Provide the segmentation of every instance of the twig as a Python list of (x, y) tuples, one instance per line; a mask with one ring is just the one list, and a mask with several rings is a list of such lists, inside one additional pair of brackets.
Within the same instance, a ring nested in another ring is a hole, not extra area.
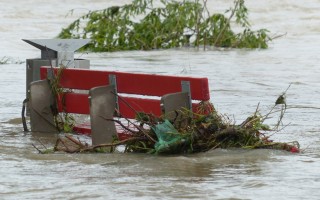
[(75, 144), (82, 148), (83, 148), (87, 147), (81, 143), (81, 141), (76, 140), (71, 136), (65, 135), (65, 137)]
[(127, 142), (132, 141), (138, 139), (137, 137), (134, 137), (130, 138), (120, 141), (116, 143), (106, 144), (101, 144), (93, 146), (87, 149), (90, 150), (90, 149), (95, 150), (96, 148), (107, 147), (111, 147), (121, 145), (126, 143)]
[(279, 118), (278, 122), (275, 127), (276, 131), (279, 127), (281, 123), (282, 125), (282, 120), (286, 111), (286, 106), (282, 106), (281, 112)]
[(285, 125), (281, 128), (277, 130), (272, 130), (275, 132), (267, 137), (270, 137), (274, 135), (274, 134), (279, 132), (283, 130), (291, 124), (290, 122), (289, 124)]
[[(140, 131), (147, 137), (152, 141), (155, 143), (156, 143), (156, 141), (140, 127), (129, 120), (130, 119), (124, 118), (125, 119), (134, 126)], [(134, 111), (137, 116), (138, 112), (125, 100), (120, 96), (114, 92), (111, 91), (111, 93), (115, 95), (122, 101), (132, 110)]]
[(272, 40), (280, 38), (287, 35), (287, 31), (286, 33), (274, 36), (275, 37), (271, 37), (265, 41), (267, 41), (267, 42)]
[(32, 145), (40, 154), (44, 154), (44, 152), (42, 151), (33, 144)]
[[(248, 124), (252, 122), (257, 120), (258, 119), (254, 116), (257, 116), (257, 114), (259, 110), (259, 108), (260, 102), (259, 102), (252, 118), (253, 119), (248, 118), (243, 122), (240, 124), (241, 129), (242, 128), (246, 126)], [(263, 121), (262, 119), (261, 121)], [(251, 120), (248, 120), (249, 119)]]
[(122, 124), (120, 120), (110, 119), (106, 118), (102, 116), (99, 116), (102, 118), (108, 121), (112, 121), (117, 123), (123, 128), (128, 131), (134, 133), (132, 134), (137, 134), (138, 132), (139, 131), (134, 131), (130, 129), (123, 124)]
[(125, 119), (134, 126), (136, 127), (134, 128), (136, 128), (140, 131), (153, 142), (155, 143), (158, 141), (156, 141), (147, 133), (139, 126), (132, 122), (126, 118)]
[(206, 11), (208, 16), (211, 16), (207, 6), (207, 0), (203, 0), (203, 10), (205, 10)]
[(40, 139), (38, 139), (38, 142), (46, 149), (48, 148), (42, 143)]
[(131, 110), (135, 112), (135, 114), (139, 114), (138, 113), (126, 100), (116, 93), (112, 91), (110, 92), (115, 95), (117, 97), (128, 106)]
[(291, 87), (292, 83), (290, 83), (286, 90), (282, 93), (285, 94), (286, 94), (286, 93), (290, 87)]
[(56, 143), (56, 145), (54, 149), (56, 150), (60, 150), (58, 148), (59, 143), (61, 143), (65, 148), (66, 150), (64, 151), (70, 153), (74, 153), (75, 152), (71, 151), (70, 150), (63, 140), (60, 138), (59, 138)]
[(239, 6), (240, 0), (237, 0), (234, 8), (231, 13), (231, 14), (228, 19), (227, 22), (224, 26), (222, 30), (221, 30), (214, 43), (214, 46), (216, 46), (220, 39), (222, 35), (225, 31), (227, 27), (230, 22), (236, 11), (238, 6)]

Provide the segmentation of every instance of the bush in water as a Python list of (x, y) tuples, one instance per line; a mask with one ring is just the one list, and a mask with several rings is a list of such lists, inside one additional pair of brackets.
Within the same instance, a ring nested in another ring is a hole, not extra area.
[[(211, 14), (207, 7), (207, 0), (184, 0), (180, 2), (169, 0), (160, 0), (158, 6), (154, 6), (153, 0), (133, 0), (131, 4), (120, 6), (114, 6), (101, 10), (91, 11), (85, 15), (79, 18), (62, 30), (58, 36), (60, 38), (89, 38), (93, 40), (84, 49), (97, 52), (106, 51), (137, 50), (167, 49), (187, 46), (204, 47), (210, 46), (232, 48), (268, 48), (267, 42), (272, 39), (267, 35), (268, 30), (262, 29), (255, 31), (251, 31), (248, 19), (248, 10), (244, 4), (244, 0), (235, 0), (233, 7), (226, 11), (227, 17), (223, 14)], [(243, 30), (239, 33), (235, 33), (231, 28), (231, 22), (233, 19)]]

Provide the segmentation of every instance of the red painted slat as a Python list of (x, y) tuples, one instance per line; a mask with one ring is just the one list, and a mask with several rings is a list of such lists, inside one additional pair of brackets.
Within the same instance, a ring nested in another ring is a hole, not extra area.
[(147, 99), (128, 97), (121, 97), (121, 99), (119, 99), (119, 106), (120, 112), (123, 117), (130, 118), (135, 118), (136, 116), (136, 112), (142, 112), (146, 113), (153, 114), (156, 116), (161, 116), (160, 100), (154, 99)]
[[(152, 113), (157, 116), (160, 116), (161, 114), (160, 104), (160, 100), (154, 99), (146, 99), (130, 97), (120, 97), (119, 100), (119, 106), (120, 112), (123, 117), (130, 118), (135, 118), (135, 111), (139, 112)], [(60, 112), (64, 111), (69, 113), (86, 114), (90, 114), (89, 105), (88, 94), (70, 93), (65, 93), (64, 97), (64, 103), (62, 102), (62, 98), (60, 99), (58, 103)]]
[(91, 135), (91, 125), (89, 124), (77, 124), (73, 127), (73, 131), (79, 134), (86, 135)]
[[(78, 125), (74, 126), (73, 131), (77, 133), (82, 135), (86, 135), (90, 136), (91, 134), (91, 128), (90, 124), (76, 124)], [(117, 128), (118, 132), (117, 131), (118, 138), (120, 141), (128, 139), (133, 136), (132, 135), (132, 134), (129, 133), (131, 132), (121, 131), (123, 130), (118, 130), (118, 126)]]
[[(94, 87), (99, 86), (105, 85), (109, 84), (108, 76), (111, 74), (116, 75), (117, 83), (117, 88), (119, 93), (135, 94), (155, 96), (162, 96), (169, 93), (173, 93), (181, 91), (181, 81), (190, 81), (191, 94), (191, 98), (195, 100), (209, 100), (210, 96), (208, 83), (208, 79), (206, 78), (183, 77), (171, 76), (156, 75), (150, 74), (140, 74), (119, 72), (94, 70), (80, 69), (68, 68), (63, 70), (63, 74), (61, 78), (61, 86), (66, 88), (88, 90)], [(50, 67), (41, 67), (41, 79), (46, 78), (47, 74), (47, 69)], [(54, 69), (57, 71), (57, 68)]]
[(59, 111), (61, 112), (63, 111), (68, 113), (85, 114), (89, 114), (90, 112), (89, 107), (88, 94), (70, 93), (65, 93), (63, 99), (65, 100), (62, 100), (62, 97), (58, 103), (59, 107)]
[[(120, 96), (118, 102), (119, 100), (119, 107), (121, 115), (126, 118), (131, 118), (131, 119), (136, 117), (136, 112), (142, 112), (152, 114), (156, 116), (160, 116), (161, 114), (160, 99), (146, 99), (131, 97), (126, 97)], [(89, 105), (88, 94), (70, 93), (65, 93), (64, 98), (64, 104), (62, 101), (62, 97), (58, 103), (60, 112), (64, 111), (68, 113), (86, 114), (90, 114)], [(193, 111), (197, 113), (199, 112), (199, 107), (197, 103), (193, 103)], [(205, 110), (212, 110), (209, 107)], [(204, 114), (203, 112), (199, 114)]]
[[(160, 99), (146, 99), (131, 97), (121, 97), (120, 95), (119, 102), (119, 106), (120, 112), (123, 117), (130, 118), (135, 118), (137, 112), (142, 112), (152, 114), (156, 116), (161, 116)], [(60, 112), (64, 111), (68, 113), (86, 114), (90, 114), (89, 105), (88, 94), (70, 93), (65, 93), (64, 99), (64, 103), (62, 103), (62, 98), (59, 102), (59, 110)], [(198, 109), (198, 104), (193, 103), (193, 109), (195, 113)]]

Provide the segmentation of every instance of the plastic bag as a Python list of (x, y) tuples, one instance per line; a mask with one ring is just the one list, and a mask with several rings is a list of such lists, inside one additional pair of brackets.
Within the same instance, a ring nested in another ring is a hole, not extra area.
[(158, 142), (155, 143), (155, 149), (156, 153), (181, 153), (186, 148), (182, 148), (190, 144), (190, 138), (189, 134), (183, 134), (179, 133), (171, 123), (167, 120), (166, 119), (163, 123), (159, 124), (158, 124), (153, 127), (152, 128), (158, 138)]

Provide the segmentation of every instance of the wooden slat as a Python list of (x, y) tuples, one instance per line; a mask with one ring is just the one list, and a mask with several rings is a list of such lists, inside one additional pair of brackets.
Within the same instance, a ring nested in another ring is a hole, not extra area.
[(130, 97), (121, 97), (121, 99), (119, 99), (119, 106), (120, 112), (123, 117), (130, 118), (135, 118), (136, 116), (136, 112), (142, 112), (146, 113), (153, 114), (156, 116), (161, 116), (160, 100), (156, 99), (146, 99)]
[[(87, 136), (91, 135), (91, 128), (90, 124), (78, 124), (73, 128), (73, 132), (74, 131), (77, 133), (84, 135), (89, 135)], [(120, 141), (127, 139), (130, 139), (128, 138), (132, 137), (132, 134), (130, 132), (126, 131), (123, 130), (120, 126), (116, 126), (117, 128), (117, 135)]]
[[(142, 112), (152, 114), (156, 116), (160, 116), (161, 114), (160, 99), (146, 99), (133, 97), (121, 96), (119, 98), (119, 106), (120, 112), (123, 117), (130, 118), (136, 118), (136, 112)], [(60, 112), (74, 113), (79, 114), (89, 114), (90, 112), (89, 107), (89, 103), (88, 94), (71, 93), (65, 93), (64, 97), (58, 101), (59, 109)], [(193, 112), (197, 112), (198, 108), (198, 104), (193, 102)]]
[[(157, 116), (161, 116), (160, 100), (154, 99), (146, 99), (130, 97), (122, 97), (120, 96), (119, 100), (119, 104), (120, 112), (123, 117), (130, 118), (135, 118), (135, 111), (140, 112), (151, 113)], [(81, 114), (90, 114), (88, 94), (70, 93), (65, 93), (64, 97), (59, 100), (58, 99), (59, 111), (62, 112)]]
[(62, 96), (58, 101), (59, 111), (62, 112), (72, 113), (81, 114), (89, 114), (90, 112), (89, 107), (88, 94), (70, 93), (65, 93), (63, 98)]
[[(94, 87), (110, 84), (108, 78), (110, 74), (116, 75), (118, 93), (134, 94), (154, 96), (162, 96), (169, 93), (173, 93), (181, 91), (181, 81), (189, 81), (191, 90), (191, 98), (195, 100), (209, 100), (210, 96), (208, 82), (208, 78), (181, 77), (171, 76), (167, 76), (148, 74), (141, 74), (107, 71), (80, 69), (68, 68), (63, 70), (63, 74), (61, 78), (61, 87), (75, 89), (88, 90)], [(47, 69), (50, 67), (41, 67), (41, 79), (45, 79), (47, 76)], [(55, 72), (58, 70), (55, 68)]]

